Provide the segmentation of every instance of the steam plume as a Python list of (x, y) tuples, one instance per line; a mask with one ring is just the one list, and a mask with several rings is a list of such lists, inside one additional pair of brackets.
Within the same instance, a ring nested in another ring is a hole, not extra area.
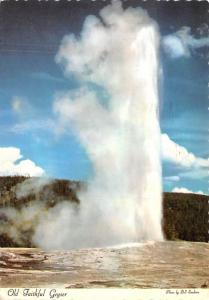
[[(57, 213), (56, 208), (50, 211), (48, 220), (44, 219), (37, 228), (34, 239), (42, 246), (57, 248), (66, 248), (100, 246), (144, 240), (162, 240), (161, 221), (161, 175), (160, 152), (160, 132), (157, 112), (158, 108), (158, 50), (159, 38), (156, 24), (150, 19), (145, 10), (129, 8), (124, 11), (120, 2), (116, 1), (100, 11), (100, 19), (94, 16), (87, 16), (79, 38), (72, 34), (64, 38), (56, 58), (56, 62), (63, 64), (66, 75), (77, 77), (82, 86), (79, 90), (71, 91), (55, 100), (54, 111), (58, 116), (61, 129), (73, 131), (84, 146), (93, 165), (94, 175), (89, 182), (86, 190), (78, 194), (81, 204), (79, 214), (74, 214), (70, 208), (59, 206), (60, 218), (56, 217)], [(51, 239), (49, 233), (53, 228), (53, 236), (59, 236), (59, 240)]]
[(63, 64), (66, 75), (74, 76), (81, 82), (81, 88), (67, 93), (56, 99), (54, 109), (59, 121), (59, 129), (66, 131), (73, 131), (85, 148), (93, 166), (94, 176), (89, 180), (87, 189), (79, 191), (80, 207), (79, 212), (66, 202), (58, 204), (40, 219), (33, 240), (35, 244), (45, 248), (70, 248), (102, 246), (146, 240), (162, 240), (161, 221), (161, 174), (160, 151), (160, 132), (158, 118), (158, 54), (159, 38), (157, 26), (144, 10), (129, 8), (124, 11), (119, 1), (115, 1), (100, 11), (100, 19), (94, 16), (88, 16), (84, 23), (82, 31), (79, 38), (72, 34), (64, 38), (56, 58), (56, 62)]

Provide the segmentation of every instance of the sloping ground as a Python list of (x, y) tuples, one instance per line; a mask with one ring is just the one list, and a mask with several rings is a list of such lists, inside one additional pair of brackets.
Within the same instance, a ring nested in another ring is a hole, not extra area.
[[(17, 197), (17, 185), (23, 183), (30, 178), (14, 176), (15, 177), (0, 177), (0, 247), (33, 247), (32, 241), (33, 229), (28, 223), (26, 231), (16, 225), (16, 220), (9, 219), (4, 210), (6, 208), (14, 208), (19, 211), (26, 206), (36, 202), (44, 203), (46, 209), (54, 206), (61, 201), (68, 201), (79, 207), (79, 200), (76, 195), (76, 192), (85, 185), (79, 182), (64, 180), (51, 180), (38, 189), (34, 189), (31, 193), (21, 197)], [(192, 194), (170, 193), (164, 193), (163, 202), (163, 228), (166, 239), (171, 240), (182, 240), (204, 242), (208, 242), (208, 216), (209, 206), (208, 204), (209, 196)], [(19, 239), (15, 241), (8, 233), (12, 226), (17, 227)]]
[(161, 242), (151, 243), (137, 244), (124, 247), (83, 249), (71, 251), (66, 251), (44, 252), (38, 249), (13, 249), (5, 248), (0, 249), (0, 287), (44, 287), (81, 288), (101, 288), (105, 287), (144, 288), (198, 288), (209, 287), (209, 244), (205, 243), (179, 242)]

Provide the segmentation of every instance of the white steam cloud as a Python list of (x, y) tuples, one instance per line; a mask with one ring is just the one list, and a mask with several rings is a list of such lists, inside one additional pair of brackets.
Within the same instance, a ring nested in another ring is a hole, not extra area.
[(28, 245), (31, 241), (31, 237), (33, 234), (34, 229), (38, 226), (40, 219), (46, 215), (46, 210), (44, 202), (38, 201), (32, 201), (29, 205), (25, 205), (20, 209), (13, 208), (11, 207), (7, 207), (1, 208), (1, 216), (3, 216), (10, 221), (5, 222), (1, 222), (0, 234), (5, 234), (14, 242), (21, 245)]
[[(47, 248), (68, 248), (102, 246), (142, 240), (162, 240), (161, 219), (161, 173), (160, 150), (160, 132), (158, 118), (158, 56), (159, 38), (157, 26), (144, 10), (129, 8), (124, 11), (120, 2), (116, 1), (100, 11), (101, 20), (94, 16), (87, 16), (81, 34), (77, 37), (72, 34), (64, 38), (56, 58), (56, 62), (63, 64), (66, 75), (73, 75), (77, 77), (82, 85), (81, 89), (71, 91), (55, 100), (54, 109), (59, 121), (58, 126), (61, 131), (66, 131), (72, 130), (84, 146), (93, 165), (94, 173), (86, 189), (79, 192), (78, 196), (81, 201), (79, 212), (75, 213), (67, 203), (57, 205), (54, 209), (49, 211), (48, 218), (43, 217), (36, 231), (34, 239), (39, 246)], [(97, 87), (97, 92), (89, 87), (90, 83)], [(48, 239), (52, 231), (54, 236)]]
[(15, 187), (15, 193), (17, 198), (19, 199), (23, 197), (26, 197), (32, 194), (38, 194), (42, 188), (48, 184), (53, 182), (53, 180), (49, 178), (45, 177), (42, 177), (38, 178), (28, 178), (22, 182), (17, 184)]
[[(34, 234), (40, 223), (40, 220), (48, 218), (50, 208), (49, 201), (50, 197), (54, 196), (52, 187), (45, 190), (45, 192), (43, 188), (48, 185), (53, 183), (52, 179), (44, 177), (38, 178), (28, 178), (21, 182), (11, 188), (11, 190), (1, 194), (1, 202), (0, 215), (1, 219), (0, 234), (6, 235), (9, 238), (14, 242), (22, 246), (38, 245), (35, 240)], [(11, 201), (12, 197), (14, 202), (14, 196), (15, 198), (15, 207), (12, 207)], [(20, 205), (22, 201), (25, 201), (24, 205)], [(21, 202), (17, 210), (18, 202)], [(52, 215), (53, 209), (51, 209), (50, 215)], [(71, 204), (71, 211), (73, 207)], [(60, 216), (57, 214), (56, 218)], [(60, 212), (57, 210), (58, 214)]]
[(198, 39), (194, 37), (191, 33), (191, 28), (186, 26), (185, 26), (176, 32), (172, 34), (170, 34), (164, 37), (162, 43), (163, 43), (163, 47), (165, 51), (171, 58), (188, 57), (190, 56), (192, 50), (198, 49), (206, 46), (209, 47), (209, 37), (202, 37)]

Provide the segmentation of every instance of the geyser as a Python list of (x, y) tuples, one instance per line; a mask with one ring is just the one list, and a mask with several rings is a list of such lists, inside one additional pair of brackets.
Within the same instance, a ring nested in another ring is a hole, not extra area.
[(40, 222), (34, 237), (34, 241), (45, 248), (68, 248), (104, 246), (129, 242), (137, 242), (147, 240), (163, 240), (161, 225), (161, 172), (160, 149), (160, 130), (158, 116), (158, 56), (159, 36), (156, 24), (142, 8), (129, 8), (124, 10), (120, 2), (115, 1), (100, 11), (100, 17), (88, 16), (85, 20), (81, 34), (77, 38), (74, 34), (64, 37), (55, 61), (62, 64), (66, 75), (76, 77), (80, 84), (81, 88), (69, 91), (56, 99), (54, 105), (54, 110), (58, 117), (59, 130), (73, 131), (85, 149), (92, 163), (94, 173), (88, 184), (87, 190), (79, 192), (81, 202), (80, 211), (76, 214), (67, 203), (61, 204), (50, 210), (49, 215)]

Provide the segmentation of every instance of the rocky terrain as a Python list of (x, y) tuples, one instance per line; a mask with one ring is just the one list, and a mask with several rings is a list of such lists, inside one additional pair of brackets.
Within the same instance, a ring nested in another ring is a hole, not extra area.
[(209, 288), (209, 244), (205, 243), (183, 242), (153, 242), (142, 244), (135, 244), (118, 247), (106, 248), (83, 249), (71, 251), (63, 251), (45, 252), (38, 249), (26, 249), (20, 248), (12, 249), (4, 248), (0, 249), (0, 287), (50, 287), (73, 288), (104, 288), (111, 287), (134, 288)]

